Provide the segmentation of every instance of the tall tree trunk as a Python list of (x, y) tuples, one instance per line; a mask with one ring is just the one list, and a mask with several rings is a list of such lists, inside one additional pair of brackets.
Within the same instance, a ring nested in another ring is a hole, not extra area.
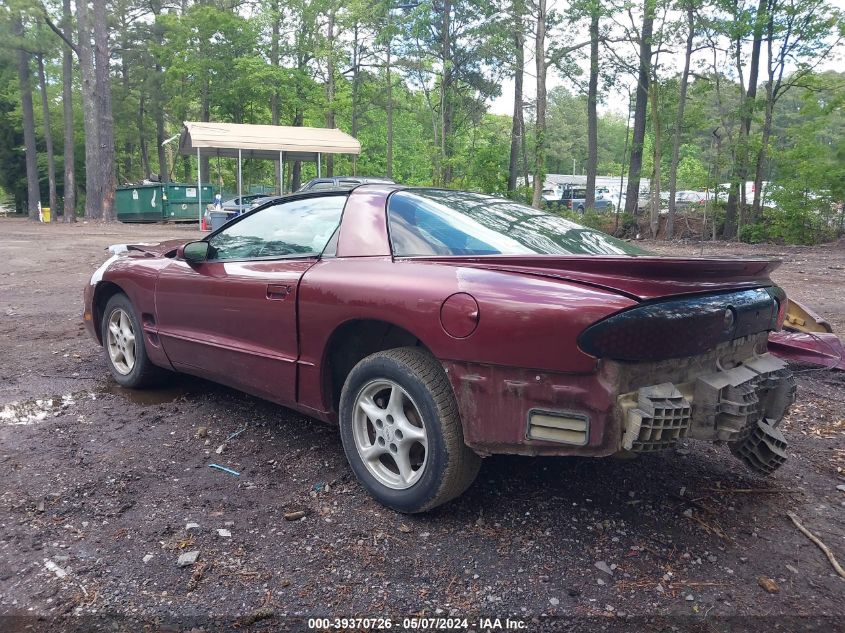
[[(359, 24), (356, 19), (352, 29), (352, 66), (351, 95), (351, 135), (357, 139), (359, 128), (358, 116), (359, 96), (360, 54)], [(352, 168), (352, 175), (357, 175), (357, 155), (353, 154), (351, 158)], [(387, 46), (388, 52), (387, 66), (389, 79), (389, 63), (390, 65), (389, 52), (390, 46), (389, 41)], [(388, 141), (392, 131), (388, 124)], [(388, 88), (388, 101), (390, 96)]]
[(547, 99), (546, 90), (546, 74), (547, 70), (545, 45), (547, 14), (547, 0), (538, 0), (535, 45), (535, 59), (537, 84), (536, 93), (535, 135), (536, 141), (532, 206), (540, 209), (542, 201), (542, 193), (545, 170), (545, 161), (546, 103)]
[(595, 189), (598, 161), (598, 130), (597, 95), (599, 68), (599, 29), (600, 5), (595, 1), (591, 6), (589, 33), (590, 41), (590, 67), (588, 87), (587, 112), (587, 123), (588, 149), (585, 209), (590, 212), (595, 206)]
[[(164, 113), (164, 107), (158, 107), (159, 96), (153, 102), (156, 130), (156, 152), (157, 152), (159, 176), (161, 182), (169, 182), (170, 178), (170, 169), (168, 165), (167, 154), (164, 144), (165, 140)], [(162, 74), (161, 70), (157, 68), (157, 73)]]
[[(281, 13), (279, 0), (272, 0), (271, 32), (270, 63), (273, 68), (278, 71), (280, 67), (280, 51)], [(280, 93), (274, 81), (273, 91), (271, 95), (271, 121), (272, 125), (280, 125)], [(284, 184), (282, 181), (282, 164), (280, 160), (274, 160), (275, 176), (279, 194), (284, 193)]]
[(146, 112), (146, 96), (143, 91), (139, 96), (138, 121), (138, 135), (142, 175), (143, 179), (149, 179), (151, 174), (149, 159), (149, 154), (145, 124)]
[[(727, 201), (725, 227), (724, 233), (725, 237), (732, 238), (736, 236), (743, 223), (743, 214), (746, 204), (745, 185), (748, 175), (748, 162), (749, 156), (748, 141), (755, 108), (761, 49), (765, 17), (769, 0), (759, 0), (754, 20), (752, 48), (750, 60), (748, 83), (746, 93), (742, 105), (741, 122), (738, 142), (737, 159), (730, 193)], [(741, 45), (738, 40), (737, 49)]]
[(672, 239), (674, 234), (674, 225), (676, 210), (677, 174), (680, 147), (688, 85), (692, 52), (695, 34), (695, 17), (694, 10), (691, 0), (687, 0), (686, 13), (688, 30), (686, 44), (684, 68), (681, 78), (679, 90), (679, 99), (675, 123), (671, 159), (669, 169), (669, 189), (668, 212), (666, 231), (666, 239)]
[[(37, 152), (35, 132), (34, 113), (31, 80), (30, 55), (23, 47), (24, 45), (22, 41), (17, 51), (18, 75), (20, 88), (25, 150), (25, 163), (26, 167), (28, 216), (30, 220), (39, 220), (40, 202), (39, 174), (37, 167)], [(22, 16), (17, 12), (13, 17), (13, 34), (21, 40), (24, 36), (24, 30)]]
[(84, 120), (85, 148), (85, 218), (99, 218), (102, 207), (102, 189), (99, 183), (98, 163), (100, 142), (99, 137), (97, 94), (92, 44), (92, 39), (87, 0), (76, 0), (76, 11), (78, 35), (78, 53), (82, 84), (82, 100)]
[[(211, 97), (210, 92), (211, 88), (210, 85), (209, 74), (206, 72), (202, 82), (201, 95), (201, 121), (206, 122), (210, 122), (210, 101)], [(201, 155), (199, 168), (201, 172), (199, 177), (208, 181), (210, 170), (210, 155)]]
[[(64, 148), (63, 214), (66, 222), (76, 222), (76, 196), (74, 120), (72, 99), (73, 95), (73, 70), (72, 49), (66, 44), (63, 48), (62, 69), (62, 96), (63, 100)], [(72, 23), (71, 0), (63, 0), (63, 8), (62, 29), (65, 38), (68, 42), (72, 42)]]
[(522, 173), (524, 185), (527, 189), (529, 185), (530, 169), (527, 151), (527, 137), (524, 113), (520, 123), (521, 123), (520, 130)]
[(639, 67), (635, 101), (634, 116), (628, 179), (626, 190), (626, 202), (625, 213), (633, 215), (637, 213), (646, 125), (648, 91), (651, 72), (652, 36), (655, 11), (655, 0), (644, 0), (644, 9), (639, 50)]
[[(170, 169), (168, 164), (167, 153), (165, 146), (165, 121), (164, 117), (165, 107), (163, 101), (163, 91), (164, 75), (160, 59), (156, 56), (153, 77), (153, 87), (154, 93), (151, 103), (155, 118), (156, 138), (156, 149), (158, 164), (159, 177), (162, 182), (168, 182), (170, 178)], [(151, 0), (150, 4), (154, 19), (152, 30), (160, 51), (163, 47), (164, 29), (159, 20), (162, 11), (161, 0)]]
[(99, 170), (99, 182), (102, 192), (100, 202), (99, 217), (107, 221), (114, 221), (115, 169), (115, 150), (110, 77), (110, 62), (109, 35), (107, 22), (108, 14), (106, 0), (92, 0), (95, 53), (96, 87), (98, 108), (99, 148), (98, 166)]
[[(388, 37), (386, 48), (386, 69), (387, 91), (387, 137), (386, 160), (386, 177), (392, 179), (393, 177), (394, 147), (394, 108), (392, 88), (393, 83), (391, 66), (392, 42), (392, 33)], [(357, 78), (357, 69), (356, 71), (356, 80)]]
[[(329, 10), (327, 27), (328, 35), (327, 68), (326, 85), (326, 98), (327, 102), (326, 119), (326, 127), (329, 129), (335, 129), (335, 63), (334, 58), (335, 32), (335, 11), (333, 7)], [(326, 175), (330, 177), (334, 176), (334, 155), (330, 153), (326, 155)]]
[(763, 172), (767, 155), (768, 146), (771, 136), (771, 132), (773, 120), (773, 104), (769, 96), (765, 108), (765, 112), (761, 138), (761, 145), (757, 155), (754, 177), (754, 187), (752, 209), (751, 222), (756, 222), (760, 220), (762, 216), (762, 192)]
[(654, 138), (653, 151), (653, 167), (650, 186), (650, 228), (652, 238), (656, 238), (659, 230), (659, 217), (661, 199), (660, 195), (662, 150), (662, 127), (659, 114), (658, 89), (656, 77), (653, 77), (649, 88), (651, 103), (652, 125)]
[[(767, 68), (766, 97), (765, 110), (761, 142), (756, 161), (754, 181), (754, 191), (751, 221), (756, 222), (761, 218), (763, 186), (762, 188), (763, 171), (768, 151), (768, 146), (771, 135), (775, 102), (780, 95), (783, 73), (786, 63), (787, 48), (783, 47), (777, 55), (773, 50), (774, 32), (774, 14), (778, 7), (773, 4), (769, 5), (770, 13), (766, 16)], [(776, 77), (775, 67), (779, 68), (778, 76)]]
[[(302, 173), (302, 162), (297, 160), (293, 162), (291, 173), (291, 191), (297, 191), (301, 185)], [(293, 124), (295, 126), (302, 126), (304, 121), (304, 114), (301, 105), (302, 101), (300, 98), (301, 94), (297, 94), (297, 104)]]
[(47, 156), (48, 176), (48, 195), (51, 217), (51, 221), (55, 221), (58, 210), (56, 186), (56, 175), (52, 131), (46, 77), (43, 60), (43, 56), (39, 54), (37, 58), (39, 82), (41, 95), (41, 101), (43, 116), (43, 132)]
[[(133, 179), (133, 168), (134, 146), (131, 140), (131, 136), (127, 133), (124, 138), (123, 151), (123, 171), (122, 178), (118, 173), (118, 182), (124, 181), (128, 185)], [(123, 105), (125, 107), (130, 95), (131, 88), (130, 84), (129, 67), (124, 53), (121, 57), (121, 78), (123, 90)], [(120, 47), (126, 51), (129, 45), (125, 38), (126, 30), (123, 26), (124, 39)], [(143, 123), (139, 120), (139, 129), (143, 129)]]
[(451, 10), (452, 4), (451, 0), (445, 0), (443, 4), (441, 42), (441, 55), (443, 64), (440, 91), (440, 112), (441, 116), (440, 129), (440, 179), (442, 185), (448, 186), (452, 177), (452, 168), (450, 162), (450, 151), (452, 124), (452, 73)]
[(513, 69), (514, 81), (514, 101), (511, 136), (507, 190), (512, 196), (516, 189), (519, 169), (519, 153), (521, 148), (524, 125), (523, 85), (525, 60), (524, 55), (525, 38), (524, 25), (524, 7), (523, 0), (514, 0), (511, 5), (513, 25), (514, 65)]

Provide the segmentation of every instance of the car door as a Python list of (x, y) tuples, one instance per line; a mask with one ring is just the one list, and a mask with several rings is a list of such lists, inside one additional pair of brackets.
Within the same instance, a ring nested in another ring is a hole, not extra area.
[(346, 196), (325, 194), (281, 202), (233, 221), (207, 238), (209, 255), (206, 261), (194, 264), (175, 258), (160, 272), (156, 287), (156, 327), (164, 350), (176, 369), (205, 377), (278, 402), (294, 402), (296, 398), (296, 363), (299, 354), (297, 334), (297, 293), (301, 277), (316, 261), (339, 224)]

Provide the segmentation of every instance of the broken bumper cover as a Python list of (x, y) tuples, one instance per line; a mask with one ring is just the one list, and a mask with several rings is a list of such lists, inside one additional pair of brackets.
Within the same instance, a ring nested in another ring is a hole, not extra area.
[(576, 375), (449, 361), (443, 361), (457, 398), (466, 443), (480, 454), (569, 455), (604, 456), (624, 451), (639, 453), (670, 449), (681, 438), (728, 442), (734, 453), (757, 472), (770, 472), (784, 460), (785, 442), (777, 427), (795, 397), (795, 382), (783, 361), (767, 353), (765, 332), (726, 343), (705, 354), (676, 360), (645, 363), (604, 362), (596, 374)]
[(622, 449), (634, 452), (649, 452), (671, 448), (681, 438), (728, 442), (732, 452), (750, 468), (762, 474), (770, 474), (786, 460), (786, 440), (777, 428), (795, 398), (796, 384), (784, 361), (766, 352), (730, 369), (721, 369), (698, 376), (695, 380), (677, 384), (669, 382), (649, 386), (618, 396), (624, 424)]

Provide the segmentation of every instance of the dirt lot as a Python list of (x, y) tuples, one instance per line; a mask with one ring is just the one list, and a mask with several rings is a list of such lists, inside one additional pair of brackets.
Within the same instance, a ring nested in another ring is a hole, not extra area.
[[(769, 480), (750, 474), (724, 447), (687, 442), (673, 452), (627, 460), (487, 458), (477, 481), (464, 497), (426, 516), (401, 516), (375, 504), (349, 476), (336, 430), (289, 411), (198, 379), (174, 376), (168, 389), (143, 393), (125, 392), (109, 381), (101, 349), (83, 333), (80, 321), (81, 289), (112, 243), (195, 236), (195, 228), (164, 226), (34, 225), (22, 220), (0, 220), (0, 630), (143, 630), (262, 630), (306, 629), (308, 617), (391, 617), (396, 630), (405, 616), (462, 616), (474, 630), (487, 629), (478, 617), (513, 617), (531, 630), (843, 630), (845, 586), (821, 551), (785, 517), (790, 509), (845, 562), (845, 474), (845, 375), (799, 368), (799, 401), (784, 424), (792, 459)], [(839, 331), (845, 331), (845, 247), (798, 248), (707, 245), (703, 253), (773, 255), (787, 260), (774, 276), (787, 291), (822, 312)], [(675, 254), (701, 253), (698, 245), (658, 246), (654, 249)], [(197, 563), (178, 568), (179, 555), (199, 550)], [(241, 473), (236, 477), (207, 466), (218, 463)], [(285, 521), (285, 512), (305, 511), (303, 520)]]

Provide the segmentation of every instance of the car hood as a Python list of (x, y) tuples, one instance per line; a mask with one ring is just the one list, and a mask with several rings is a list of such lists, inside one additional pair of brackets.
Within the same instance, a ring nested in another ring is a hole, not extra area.
[(147, 255), (158, 256), (164, 256), (174, 251), (179, 247), (193, 240), (175, 239), (165, 241), (155, 244), (148, 244), (144, 243), (120, 245), (115, 245), (108, 248), (114, 253), (123, 251), (134, 252), (140, 252)]
[(641, 301), (663, 297), (767, 286), (772, 285), (769, 274), (782, 263), (774, 259), (730, 259), (678, 258), (650, 256), (597, 256), (593, 255), (557, 256), (532, 256), (428, 257), (415, 259), (446, 265), (479, 268), (561, 279), (610, 290)]

